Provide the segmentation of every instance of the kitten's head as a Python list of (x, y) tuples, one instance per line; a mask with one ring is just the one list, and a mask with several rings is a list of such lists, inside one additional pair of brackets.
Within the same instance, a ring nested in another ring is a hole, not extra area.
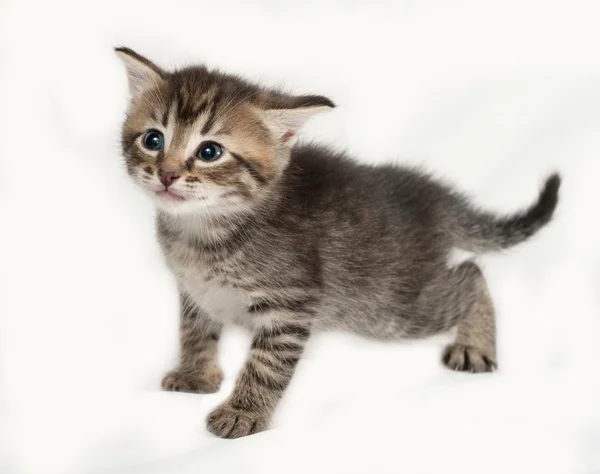
[(160, 209), (173, 213), (202, 213), (215, 216), (250, 208), (268, 198), (269, 191), (277, 182), (287, 164), (300, 127), (313, 115), (335, 106), (330, 100), (321, 96), (293, 96), (262, 88), (236, 77), (209, 70), (202, 66), (168, 72), (128, 48), (116, 48), (127, 69), (131, 99), (122, 131), (122, 147), (128, 172), (135, 182), (151, 195)]

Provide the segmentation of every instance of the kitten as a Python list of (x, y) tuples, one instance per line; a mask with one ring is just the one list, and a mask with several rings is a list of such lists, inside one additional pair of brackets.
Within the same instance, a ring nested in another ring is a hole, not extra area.
[(294, 146), (300, 128), (311, 116), (335, 107), (330, 99), (315, 95), (295, 96), (257, 86), (237, 77), (209, 70), (202, 66), (167, 72), (127, 47), (115, 49), (127, 68), (131, 100), (122, 131), (122, 148), (129, 175), (156, 202), (158, 239), (178, 284), (181, 302), (179, 366), (162, 380), (165, 391), (217, 392), (223, 377), (216, 355), (222, 324), (235, 323), (252, 329), (254, 336), (249, 356), (230, 398), (208, 416), (208, 429), (223, 438), (236, 438), (265, 430), (313, 331), (335, 328), (378, 339), (420, 338), (457, 327), (456, 340), (444, 350), (442, 361), (452, 370), (486, 372), (496, 369), (495, 324), (493, 305), (482, 272), (472, 260), (453, 266), (448, 261), (454, 248), (479, 253), (504, 249), (525, 241), (550, 221), (558, 200), (559, 175), (550, 175), (536, 202), (521, 213), (502, 217), (478, 210), (455, 190), (416, 170), (398, 166), (366, 166), (320, 146)]

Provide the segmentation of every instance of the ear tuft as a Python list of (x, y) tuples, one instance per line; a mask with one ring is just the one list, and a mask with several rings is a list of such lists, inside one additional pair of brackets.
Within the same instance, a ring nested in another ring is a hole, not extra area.
[(290, 147), (296, 142), (298, 132), (306, 122), (313, 116), (317, 114), (331, 109), (331, 105), (314, 105), (302, 107), (292, 108), (288, 109), (278, 108), (263, 110), (262, 115), (265, 122), (280, 144)]
[(145, 90), (151, 86), (158, 83), (163, 80), (166, 74), (163, 70), (151, 61), (137, 53), (131, 49), (126, 47), (114, 47), (116, 53), (124, 63), (127, 70), (129, 87), (130, 92), (133, 97), (140, 95)]

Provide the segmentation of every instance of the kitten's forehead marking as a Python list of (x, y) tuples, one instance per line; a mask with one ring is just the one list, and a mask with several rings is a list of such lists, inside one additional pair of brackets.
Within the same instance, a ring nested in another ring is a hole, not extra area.
[[(151, 124), (150, 128), (156, 128), (164, 134), (165, 140), (164, 152), (159, 156), (159, 161), (175, 166), (176, 161), (181, 164), (194, 156), (203, 141), (216, 141), (230, 151), (237, 154), (237, 161), (250, 170), (260, 170), (261, 176), (270, 174), (274, 165), (271, 161), (268, 146), (269, 138), (257, 121), (258, 117), (253, 108), (243, 104), (250, 96), (244, 89), (230, 91), (215, 83), (211, 84), (201, 91), (192, 83), (178, 84), (178, 89), (163, 90), (160, 101), (152, 102), (154, 110), (148, 111)], [(202, 163), (203, 167), (218, 167), (236, 156), (227, 154), (224, 158), (213, 164)], [(249, 171), (253, 175), (240, 178), (248, 186), (256, 184), (256, 172)]]
[[(221, 99), (218, 88), (214, 85), (204, 93), (195, 97), (186, 96), (182, 93), (177, 94), (170, 106), (168, 112), (164, 114), (167, 124), (166, 129), (170, 132), (168, 141), (169, 147), (167, 151), (171, 153), (181, 152), (180, 158), (184, 160), (194, 155), (197, 148), (204, 141), (211, 131), (222, 124), (220, 107)], [(194, 106), (190, 101), (194, 100), (198, 105)]]
[(207, 93), (206, 98), (207, 102), (210, 104), (202, 115), (204, 122), (201, 129), (201, 133), (205, 135), (211, 131), (214, 126), (217, 119), (217, 114), (220, 104), (222, 100), (222, 96), (219, 92), (217, 87), (215, 86)]

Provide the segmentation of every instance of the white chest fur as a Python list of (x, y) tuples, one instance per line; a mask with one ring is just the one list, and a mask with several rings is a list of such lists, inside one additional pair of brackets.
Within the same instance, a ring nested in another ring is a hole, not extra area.
[(235, 322), (243, 325), (249, 317), (247, 311), (248, 306), (250, 305), (250, 299), (245, 291), (228, 285), (224, 285), (219, 282), (217, 278), (208, 280), (196, 270), (193, 274), (184, 274), (179, 276), (180, 284), (196, 303), (199, 307), (203, 309), (211, 319), (223, 322)]
[(217, 222), (207, 222), (193, 218), (174, 218), (163, 215), (159, 217), (159, 234), (164, 237), (159, 239), (169, 266), (174, 273), (181, 289), (187, 293), (191, 298), (211, 319), (225, 323), (232, 322), (251, 328), (253, 317), (247, 312), (253, 301), (247, 291), (233, 285), (231, 281), (239, 280), (240, 274), (244, 274), (244, 269), (240, 265), (239, 259), (225, 253), (213, 252), (203, 249), (202, 242), (218, 242), (227, 236), (228, 230)]
[(202, 259), (196, 251), (184, 244), (178, 244), (165, 251), (168, 264), (174, 273), (180, 286), (211, 319), (223, 322), (233, 322), (244, 325), (248, 325), (250, 319), (247, 309), (251, 304), (251, 300), (247, 292), (242, 289), (234, 287), (226, 282), (221, 276)]

